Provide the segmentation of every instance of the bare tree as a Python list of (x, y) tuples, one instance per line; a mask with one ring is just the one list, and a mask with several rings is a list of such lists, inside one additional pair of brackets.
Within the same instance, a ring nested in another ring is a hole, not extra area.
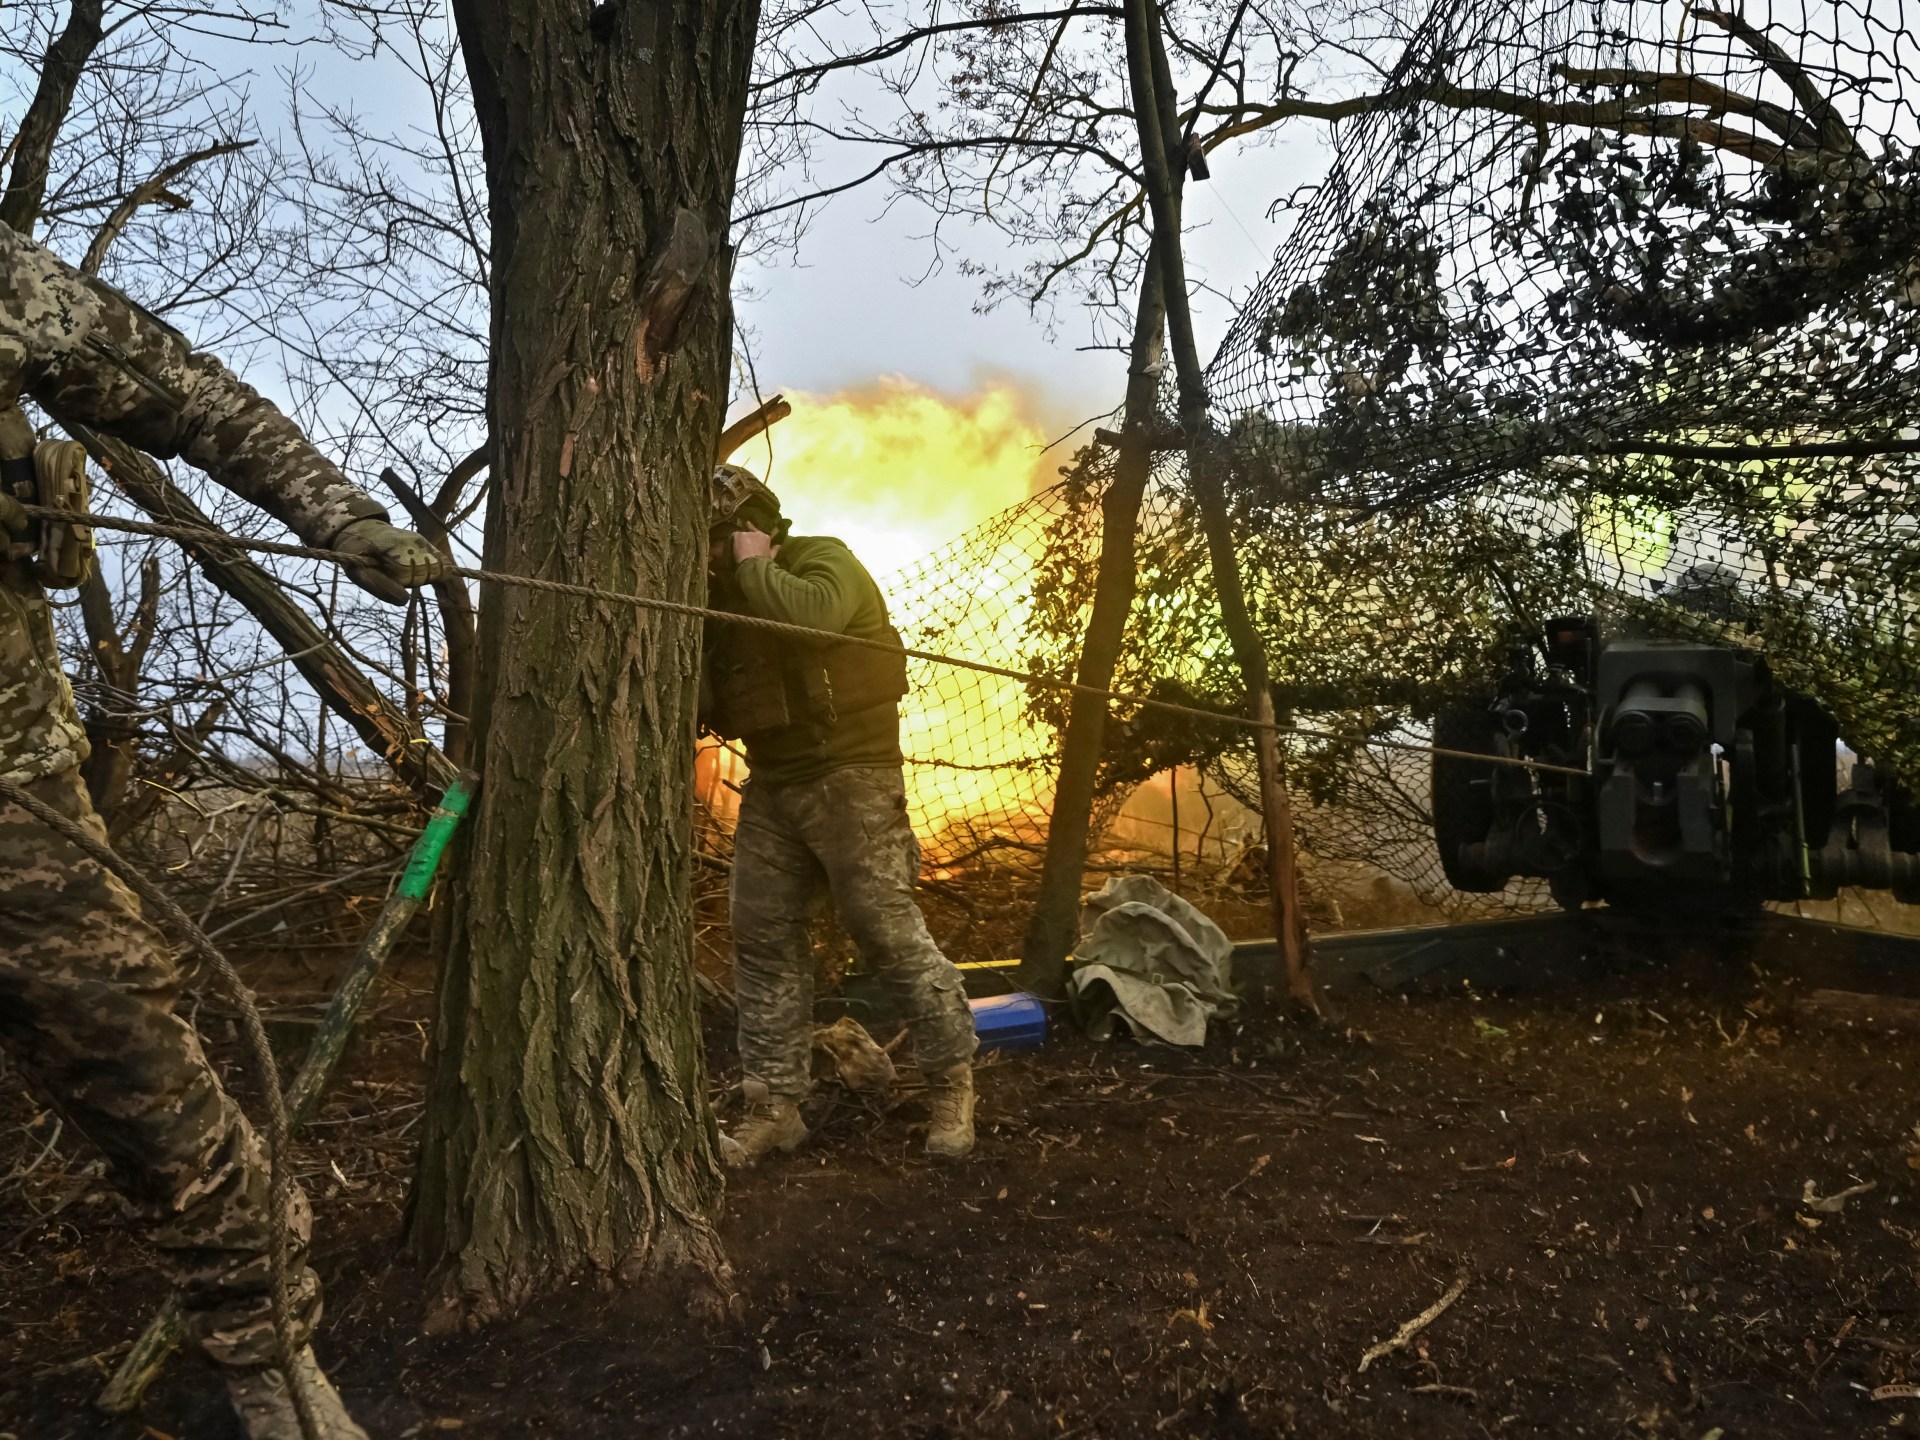
[[(315, 297), (278, 192), (284, 165), (276, 147), (261, 141), (249, 94), (189, 51), (196, 36), (260, 43), (284, 33), (273, 15), (219, 5), (30, 0), (0, 16), (0, 92), (18, 103), (17, 124), (0, 128), (9, 218), (130, 291), (242, 364), (267, 358), (256, 314), (304, 310), (299, 299)], [(326, 791), (325, 808), (341, 811), (346, 797), (311, 768), (328, 750), (319, 699), (335, 704), (372, 749), (420, 773), (423, 713), (367, 677), (409, 669), (432, 642), (384, 613), (349, 603), (294, 564), (267, 568), (221, 547), (196, 551), (211, 590), (165, 563), (173, 548), (108, 539), (102, 563), (81, 594), (85, 640), (71, 651), (95, 751), (88, 778), (117, 839), (155, 816), (161, 797), (184, 795), (199, 783)], [(109, 510), (125, 498), (158, 517), (212, 529), (222, 521), (250, 532), (268, 521), (189, 476), (178, 482), (153, 460), (88, 433), (113, 487), (96, 501)], [(293, 657), (288, 668), (258, 663), (269, 636)], [(115, 614), (114, 588), (137, 591), (123, 620)]]

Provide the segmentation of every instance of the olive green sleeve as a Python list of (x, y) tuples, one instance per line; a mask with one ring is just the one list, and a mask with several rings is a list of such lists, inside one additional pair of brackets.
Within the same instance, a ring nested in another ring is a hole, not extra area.
[(183, 336), (117, 291), (73, 269), (44, 247), (0, 223), (0, 380), (31, 396), (56, 419), (89, 425), (161, 458), (181, 457), (232, 491), (269, 512), (309, 543), (324, 545), (355, 518), (386, 518), (387, 512), (319, 453), (293, 421), (211, 356), (196, 352)]
[(875, 583), (860, 562), (842, 544), (814, 539), (791, 543), (779, 562), (757, 558), (740, 563), (735, 580), (751, 615), (839, 634), (850, 633), (863, 609), (869, 608), (878, 592)]

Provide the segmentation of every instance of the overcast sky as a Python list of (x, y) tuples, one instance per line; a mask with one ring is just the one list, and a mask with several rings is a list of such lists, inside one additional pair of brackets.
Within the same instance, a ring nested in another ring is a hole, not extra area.
[[(1124, 359), (1110, 352), (1079, 350), (1091, 340), (1085, 319), (1069, 307), (1055, 315), (1057, 335), (1015, 303), (977, 314), (979, 283), (951, 267), (926, 275), (932, 254), (924, 214), (908, 203), (885, 207), (885, 192), (877, 187), (839, 197), (823, 209), (796, 257), (743, 267), (742, 321), (752, 330), (761, 386), (827, 391), (863, 384), (880, 375), (900, 375), (943, 391), (963, 393), (988, 376), (1007, 376), (1032, 389), (1046, 419), (1070, 423), (1117, 408), (1124, 384)], [(1212, 181), (1189, 188), (1190, 264), (1230, 293), (1245, 293), (1265, 271), (1281, 233), (1265, 216), (1270, 197), (1289, 191), (1324, 161), (1317, 127), (1299, 126), (1293, 139), (1272, 150), (1251, 151), (1216, 164)], [(1196, 295), (1203, 357), (1226, 327), (1230, 308), (1212, 295)], [(984, 224), (961, 235), (961, 244), (990, 249), (997, 239)]]
[[(1066, 299), (1053, 316), (1053, 331), (1015, 302), (980, 315), (980, 282), (952, 266), (935, 267), (928, 212), (908, 200), (889, 203), (888, 187), (878, 181), (819, 206), (797, 253), (779, 251), (741, 265), (738, 315), (750, 337), (760, 388), (830, 393), (895, 375), (949, 394), (964, 395), (991, 379), (1011, 379), (1032, 395), (1036, 417), (1061, 428), (1118, 408), (1124, 385), (1124, 360), (1114, 353), (1081, 349), (1092, 339), (1087, 318)], [(1215, 158), (1212, 181), (1189, 185), (1187, 205), (1189, 273), (1230, 295), (1245, 293), (1269, 266), (1281, 229), (1265, 217), (1270, 204), (1325, 169), (1324, 127), (1299, 122), (1271, 147), (1231, 148)], [(300, 64), (314, 68), (318, 85), (393, 133), (432, 128), (424, 91), (388, 60), (350, 61), (316, 48), (303, 51)], [(823, 115), (887, 104), (864, 72), (848, 72), (815, 100)], [(949, 245), (973, 259), (997, 258), (1003, 242), (991, 226), (947, 223)], [(1194, 297), (1203, 360), (1227, 325), (1230, 307), (1201, 288)], [(255, 52), (246, 61), (262, 78), (261, 95), (279, 84), (271, 70), (286, 63), (285, 52)]]

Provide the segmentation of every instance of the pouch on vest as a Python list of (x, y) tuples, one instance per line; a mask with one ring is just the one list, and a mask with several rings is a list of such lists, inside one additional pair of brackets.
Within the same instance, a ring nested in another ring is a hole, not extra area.
[(797, 719), (786, 692), (787, 654), (792, 645), (767, 632), (739, 626), (726, 626), (704, 657), (701, 727), (725, 740), (786, 728)]
[[(897, 702), (909, 693), (905, 654), (899, 651), (844, 644), (823, 646), (801, 661), (806, 680), (810, 716), (830, 726), (842, 715), (884, 704)], [(882, 638), (895, 648), (904, 645), (897, 631), (889, 624)]]
[[(796, 643), (783, 637), (744, 627), (729, 627), (705, 657), (700, 725), (725, 740), (760, 735), (800, 725), (829, 730), (842, 716), (902, 699), (909, 691), (904, 653), (846, 644), (818, 646)], [(883, 639), (897, 646), (903, 642), (890, 625)]]
[[(0, 484), (19, 502), (79, 514), (87, 512), (90, 498), (83, 445), (70, 441), (40, 441), (24, 453), (0, 455)], [(91, 526), (61, 521), (35, 520), (30, 528), (6, 546), (7, 560), (30, 559), (31, 576), (46, 588), (63, 589), (78, 587), (91, 573), (95, 541)]]
[[(87, 513), (90, 497), (85, 447), (75, 441), (42, 441), (34, 448), (33, 463), (39, 505), (76, 515)], [(95, 550), (94, 532), (91, 526), (67, 521), (42, 521), (33, 573), (44, 587), (59, 589), (75, 588), (84, 583), (91, 573)]]

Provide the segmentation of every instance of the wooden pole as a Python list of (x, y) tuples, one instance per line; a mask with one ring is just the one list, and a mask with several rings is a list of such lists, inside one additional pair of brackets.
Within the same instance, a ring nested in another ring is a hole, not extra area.
[(1320, 1008), (1308, 965), (1299, 907), (1290, 802), (1284, 784), (1265, 651), (1248, 610), (1233, 544), (1225, 496), (1217, 472), (1209, 415), (1209, 401), (1194, 334), (1180, 237), (1180, 191), (1186, 158), (1172, 154), (1168, 141), (1178, 133), (1171, 79), (1155, 0), (1127, 0), (1125, 11), (1127, 57), (1147, 195), (1157, 242), (1154, 251), (1162, 269), (1170, 344), (1175, 363), (1182, 426), (1188, 443), (1189, 479), (1205, 532), (1222, 620), (1242, 674), (1250, 716), (1262, 725), (1254, 734), (1262, 807), (1268, 832), (1269, 874), (1275, 929), (1291, 998), (1303, 1010), (1318, 1015)]
[(1181, 847), (1178, 788), (1179, 780), (1179, 767), (1175, 765), (1169, 768), (1172, 842), (1172, 888), (1177, 895), (1181, 886)]
[[(285, 1107), (290, 1134), (311, 1117), (345, 1050), (362, 1002), (406, 925), (425, 900), (447, 844), (468, 807), (478, 777), (467, 771), (452, 782), (414, 845), (399, 884), (363, 940), (350, 967), (334, 993), (301, 1066), (285, 1092)], [(184, 1312), (178, 1292), (171, 1292), (95, 1401), (97, 1408), (119, 1416), (138, 1408), (145, 1391), (184, 1337)]]

